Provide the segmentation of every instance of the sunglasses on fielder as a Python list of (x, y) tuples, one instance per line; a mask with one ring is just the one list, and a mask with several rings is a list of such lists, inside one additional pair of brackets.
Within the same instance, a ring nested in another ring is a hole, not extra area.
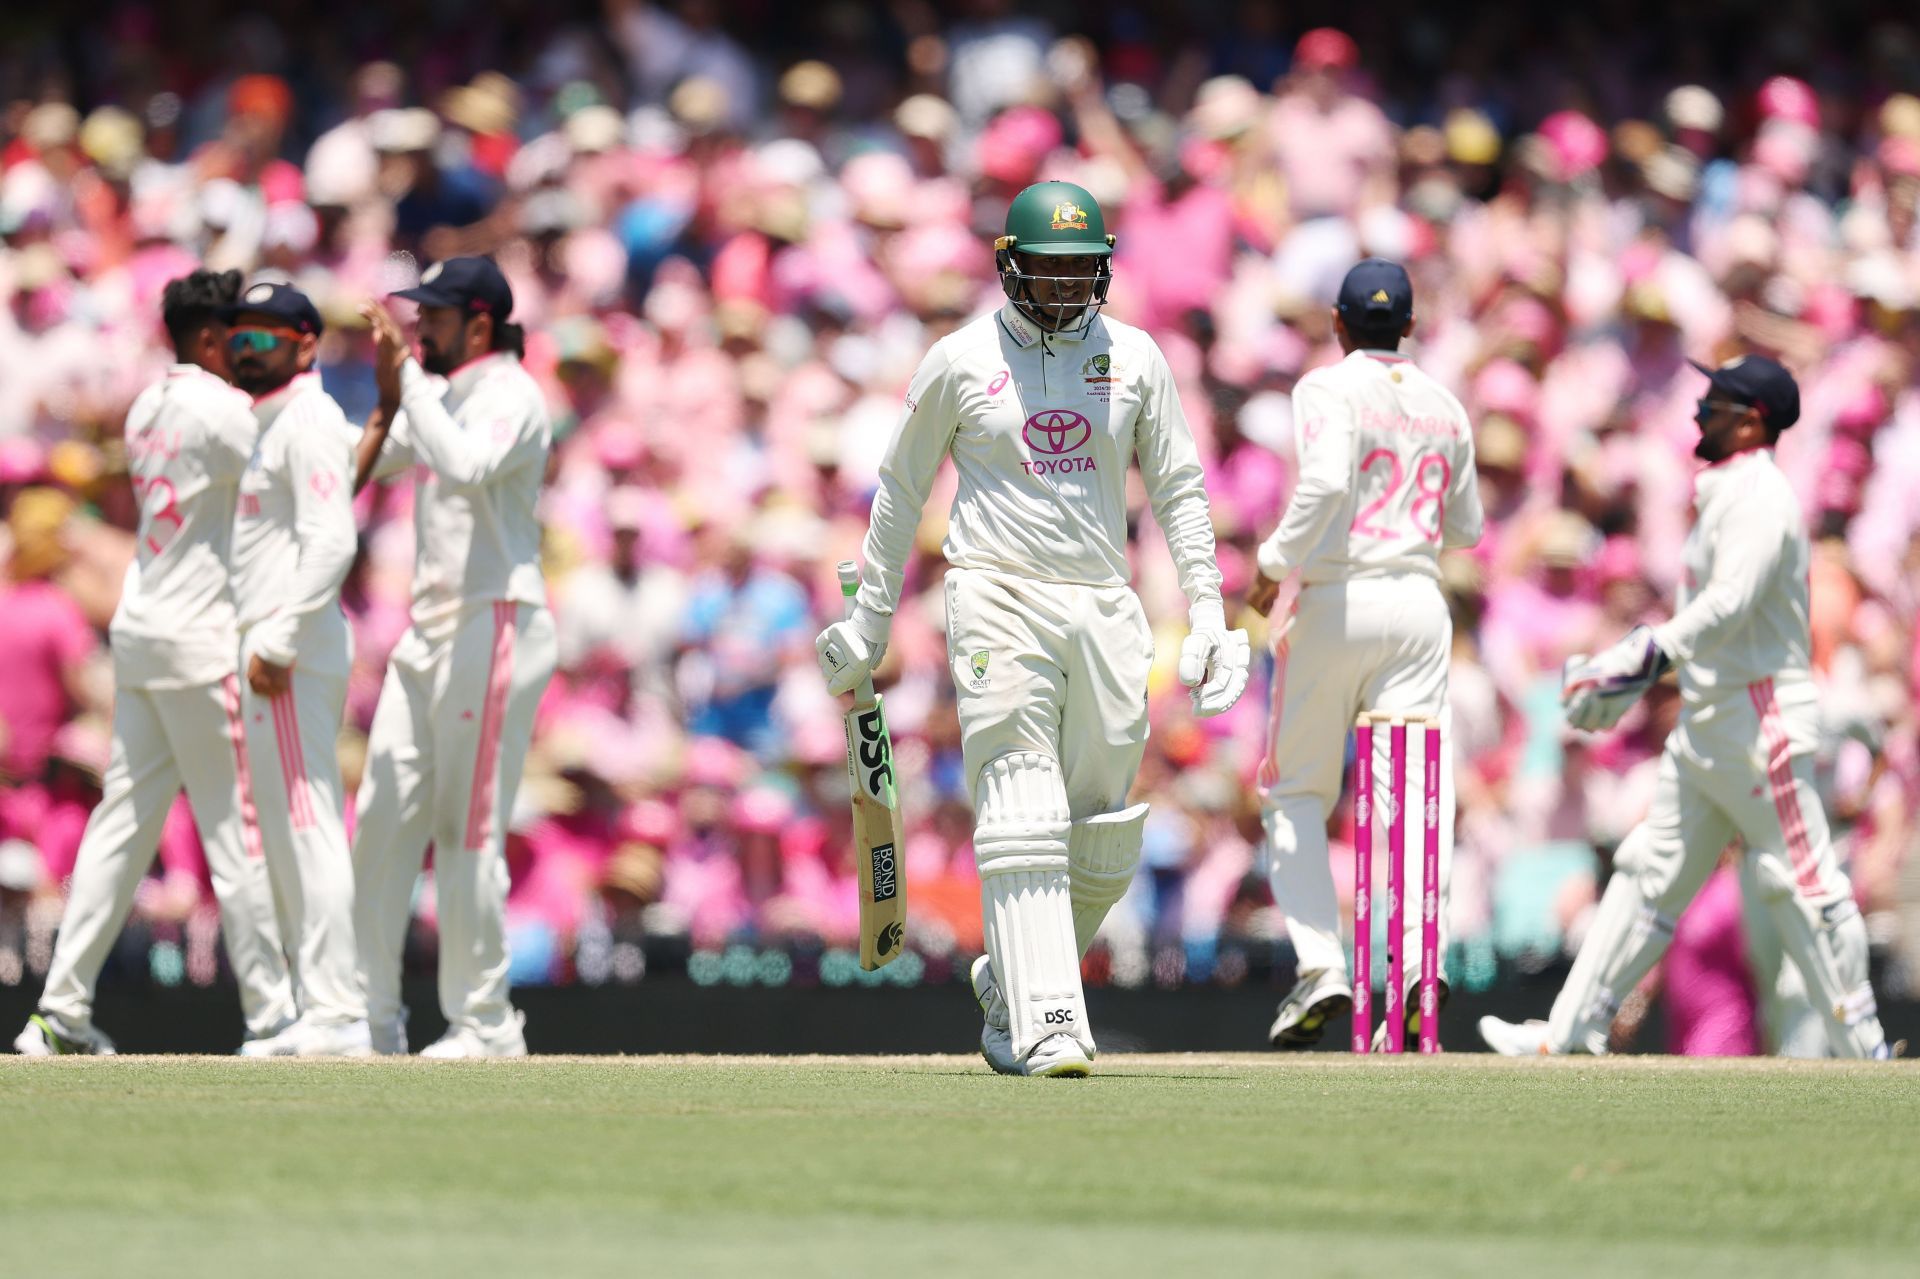
[(248, 327), (233, 330), (229, 333), (228, 344), (231, 353), (236, 354), (270, 352), (283, 341), (297, 341), (301, 335), (294, 330), (281, 328)]

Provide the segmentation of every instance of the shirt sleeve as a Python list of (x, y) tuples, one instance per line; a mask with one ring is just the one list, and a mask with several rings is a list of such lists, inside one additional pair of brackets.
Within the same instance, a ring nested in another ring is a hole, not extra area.
[(265, 661), (282, 667), (297, 662), (299, 639), (305, 623), (334, 603), (355, 555), (357, 542), (349, 469), (352, 459), (344, 431), (335, 422), (302, 422), (288, 436), (287, 469), (294, 500), (298, 555), (285, 602), (259, 626), (259, 637), (253, 650)]
[(880, 467), (878, 488), (872, 505), (869, 529), (862, 547), (863, 570), (854, 619), (856, 627), (870, 643), (885, 640), (903, 588), (905, 566), (922, 513), (940, 464), (948, 455), (959, 423), (951, 357), (943, 342), (930, 351), (912, 378), (898, 423)]
[(531, 402), (498, 404), (497, 414), (492, 400), (480, 411), (472, 414), (466, 427), (456, 421), (443, 404), (440, 389), (411, 358), (402, 368), (402, 405), (407, 415), (413, 450), (445, 484), (466, 487), (480, 486), (531, 465), (544, 466), (549, 432), (544, 406)]
[[(1478, 545), (1484, 530), (1484, 512), (1480, 498), (1474, 450), (1469, 446), (1465, 451), (1463, 463), (1453, 476), (1443, 512), (1442, 548), (1464, 548)], [(1460, 418), (1461, 428), (1471, 440), (1471, 428), (1463, 413)]]
[(1712, 565), (1708, 582), (1670, 621), (1654, 629), (1655, 641), (1675, 663), (1688, 662), (1748, 620), (1753, 606), (1779, 569), (1786, 543), (1786, 532), (1780, 515), (1764, 500), (1750, 494), (1744, 496), (1729, 494), (1711, 517)]
[(409, 418), (404, 409), (398, 409), (394, 417), (376, 460), (370, 482), (383, 482), (408, 470), (417, 464), (417, 451), (413, 444)]
[(1149, 346), (1148, 383), (1135, 433), (1136, 460), (1153, 513), (1172, 554), (1183, 592), (1191, 605), (1221, 596), (1221, 581), (1204, 474), (1170, 367), (1157, 346)]
[(1257, 557), (1261, 573), (1273, 581), (1285, 580), (1327, 532), (1344, 508), (1352, 484), (1353, 464), (1352, 425), (1349, 407), (1319, 382), (1308, 380), (1297, 386), (1292, 396), (1293, 416), (1299, 430), (1301, 474), (1288, 506), (1274, 533), (1258, 548)]

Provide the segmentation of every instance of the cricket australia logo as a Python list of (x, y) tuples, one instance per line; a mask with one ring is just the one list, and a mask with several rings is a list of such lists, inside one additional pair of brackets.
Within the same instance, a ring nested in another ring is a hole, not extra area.
[(1088, 229), (1088, 213), (1075, 203), (1070, 201), (1054, 205), (1051, 220), (1051, 229), (1056, 231), (1065, 229), (1084, 230)]
[(983, 690), (989, 686), (987, 675), (991, 653), (983, 650), (972, 654), (969, 660), (969, 666), (972, 674), (971, 687), (975, 690)]
[(1045, 475), (1060, 472), (1097, 470), (1091, 457), (1064, 458), (1089, 443), (1092, 433), (1091, 423), (1082, 413), (1069, 409), (1044, 409), (1030, 416), (1024, 425), (1022, 437), (1033, 453), (1045, 456), (1021, 463), (1027, 474)]
[(1110, 354), (1102, 353), (1090, 357), (1082, 363), (1083, 380), (1089, 394), (1103, 402), (1110, 402), (1113, 386), (1120, 381)]

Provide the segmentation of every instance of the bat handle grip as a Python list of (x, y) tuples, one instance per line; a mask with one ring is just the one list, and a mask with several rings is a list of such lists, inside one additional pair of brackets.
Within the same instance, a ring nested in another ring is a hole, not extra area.
[(849, 610), (859, 585), (859, 568), (854, 560), (843, 560), (837, 564), (837, 576), (843, 596), (849, 603)]

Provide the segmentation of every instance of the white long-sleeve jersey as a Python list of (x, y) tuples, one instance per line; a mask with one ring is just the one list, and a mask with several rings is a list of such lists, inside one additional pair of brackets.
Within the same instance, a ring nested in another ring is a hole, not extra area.
[(1683, 548), (1683, 577), (1674, 618), (1654, 629), (1655, 640), (1677, 666), (1684, 722), (1703, 728), (1730, 708), (1744, 717), (1755, 709), (1755, 689), (1776, 701), (1794, 751), (1813, 750), (1818, 738), (1818, 701), (1810, 666), (1809, 543), (1794, 490), (1768, 450), (1752, 450), (1704, 469), (1695, 480), (1695, 522)]
[(1259, 569), (1276, 582), (1299, 569), (1306, 584), (1410, 573), (1437, 578), (1440, 549), (1474, 545), (1483, 527), (1470, 422), (1456, 398), (1402, 355), (1365, 349), (1303, 377), (1293, 392), (1293, 420), (1301, 476), (1280, 524), (1258, 550)]
[(351, 662), (351, 637), (339, 603), (339, 591), (354, 557), (357, 541), (352, 499), (355, 431), (338, 405), (322, 388), (318, 373), (305, 373), (253, 404), (260, 435), (240, 484), (233, 538), (232, 578), (239, 625), (251, 651), (274, 665), (293, 665), (315, 674), (347, 676)]
[(1100, 316), (1078, 336), (1045, 335), (1009, 303), (937, 341), (913, 377), (899, 422), (883, 461), (867, 539), (855, 623), (871, 639), (884, 638), (902, 588), (904, 565), (941, 460), (953, 457), (959, 480), (943, 551), (951, 564), (1043, 581), (1102, 586), (1127, 585), (1127, 466), (1137, 461), (1150, 504), (1174, 557), (1182, 588), (1190, 602), (1220, 598), (1220, 579), (1202, 468), (1168, 365), (1153, 339), (1137, 328)]
[(133, 401), (125, 427), (129, 469), (140, 508), (135, 551), (110, 628), (117, 686), (130, 688), (179, 689), (214, 683), (235, 671), (236, 619), (228, 570), (237, 486), (253, 450), (258, 428), (247, 396), (211, 372), (192, 364), (177, 364)]
[(495, 353), (467, 363), (445, 380), (428, 374), (410, 359), (402, 371), (402, 411), (381, 451), (375, 475), (385, 476), (416, 467), (416, 554), (411, 613), (415, 625), (425, 633), (449, 632), (468, 608), (495, 600), (542, 606), (548, 601), (540, 563), (541, 528), (536, 512), (552, 437), (550, 418), (540, 388), (512, 354)]

